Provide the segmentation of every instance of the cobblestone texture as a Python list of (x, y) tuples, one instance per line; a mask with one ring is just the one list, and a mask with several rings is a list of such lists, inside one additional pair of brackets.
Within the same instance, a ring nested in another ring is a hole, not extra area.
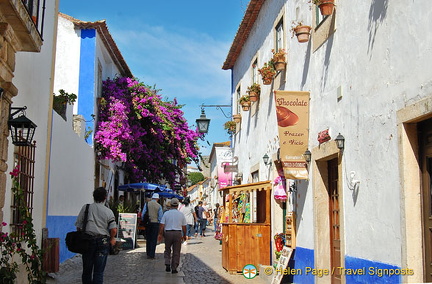
[[(126, 281), (131, 284), (140, 283), (183, 283), (192, 284), (197, 283), (222, 284), (229, 283), (238, 284), (242, 283), (253, 284), (262, 284), (267, 282), (258, 276), (253, 279), (246, 279), (242, 274), (229, 274), (222, 266), (222, 259), (221, 246), (218, 241), (213, 238), (213, 233), (209, 233), (209, 236), (190, 240), (187, 244), (182, 246), (181, 260), (178, 274), (173, 274), (165, 272), (165, 268), (163, 256), (164, 244), (158, 244), (156, 251), (156, 259), (150, 260), (146, 258), (145, 247), (145, 241), (138, 241), (139, 247), (133, 250), (123, 250), (117, 255), (110, 255), (107, 264), (104, 276), (104, 283), (121, 283)], [(51, 275), (47, 282), (48, 284), (57, 283), (77, 284), (81, 283), (82, 264), (80, 254), (66, 261), (60, 265), (60, 271)]]

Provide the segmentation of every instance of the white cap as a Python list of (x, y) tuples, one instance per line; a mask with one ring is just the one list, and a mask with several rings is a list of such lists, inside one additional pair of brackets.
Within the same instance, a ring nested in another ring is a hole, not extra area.
[(152, 199), (159, 199), (159, 194), (158, 193), (154, 193), (152, 196)]

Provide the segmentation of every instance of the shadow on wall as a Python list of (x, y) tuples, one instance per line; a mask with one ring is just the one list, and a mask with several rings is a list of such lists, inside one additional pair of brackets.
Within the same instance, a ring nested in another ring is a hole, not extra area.
[[(308, 190), (309, 180), (297, 180), (296, 183), (296, 192), (294, 192), (295, 197), (297, 202), (293, 203), (297, 205), (295, 209), (296, 213), (296, 230), (297, 232), (299, 227), (300, 229), (300, 224), (303, 218), (303, 214), (305, 203), (307, 191)], [(312, 192), (308, 193), (312, 195)]]
[(384, 20), (387, 14), (388, 4), (389, 0), (373, 0), (371, 4), (371, 5), (369, 13), (369, 24), (368, 28), (369, 32), (369, 41), (368, 54), (372, 51), (374, 44), (377, 31), (380, 25)]

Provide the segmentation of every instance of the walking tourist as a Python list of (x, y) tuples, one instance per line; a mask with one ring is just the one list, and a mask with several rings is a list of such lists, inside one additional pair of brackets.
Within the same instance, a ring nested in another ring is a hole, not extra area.
[[(190, 240), (193, 235), (193, 227), (197, 220), (197, 217), (194, 209), (190, 203), (190, 198), (186, 197), (183, 202), (184, 203), (179, 206), (179, 211), (183, 213), (186, 219), (187, 224), (186, 226), (187, 232), (186, 236), (186, 240)], [(187, 244), (187, 241), (185, 241), (184, 244)]]
[(144, 222), (145, 215), (148, 209), (149, 223), (146, 228), (145, 233), (146, 231), (146, 251), (148, 259), (155, 259), (155, 253), (159, 228), (159, 225), (163, 215), (162, 206), (158, 203), (159, 197), (159, 193), (154, 193), (152, 196), (152, 200), (145, 204), (142, 211), (142, 218)]
[[(88, 208), (88, 217), (85, 229), (86, 233), (93, 236), (89, 250), (82, 254), (83, 271), (82, 274), (82, 283), (87, 284), (93, 283), (98, 284), (103, 283), (103, 276), (111, 243), (111, 246), (115, 246), (116, 242), (117, 227), (113, 211), (104, 205), (107, 195), (106, 189), (102, 187), (97, 187), (93, 193), (94, 203), (90, 204)], [(84, 205), (79, 214), (75, 223), (77, 230), (81, 230), (83, 227), (84, 217), (87, 205)]]
[(180, 201), (176, 198), (171, 199), (171, 209), (163, 214), (159, 231), (158, 240), (162, 241), (163, 236), (165, 239), (165, 248), (164, 255), (166, 270), (166, 272), (178, 273), (177, 269), (179, 265), (180, 261), (180, 257), (181, 247), (182, 241), (186, 240), (186, 226), (187, 224), (185, 216), (177, 209)]
[(205, 237), (205, 232), (207, 224), (207, 209), (203, 206), (203, 202), (201, 201), (199, 201), (198, 206), (198, 216), (199, 230), (199, 234), (201, 237)]
[(220, 205), (221, 204), (217, 203), (215, 205), (216, 208), (214, 210), (214, 215), (213, 219), (214, 225), (214, 230), (216, 233), (218, 225), (220, 217), (219, 218), (220, 212)]

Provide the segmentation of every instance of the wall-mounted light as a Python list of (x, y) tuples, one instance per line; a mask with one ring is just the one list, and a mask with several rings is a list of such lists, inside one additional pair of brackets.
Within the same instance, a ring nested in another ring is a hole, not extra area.
[[(9, 128), (11, 133), (12, 143), (17, 146), (29, 146), (33, 143), (33, 138), (37, 125), (25, 116), (24, 111), (28, 108), (25, 106), (23, 107), (10, 107), (10, 113), (8, 123)], [(18, 117), (14, 117), (17, 113), (22, 113)]]
[(265, 165), (269, 165), (271, 162), (271, 160), (270, 160), (268, 155), (266, 153), (263, 157), (263, 160)]
[(345, 139), (344, 136), (343, 136), (339, 133), (337, 137), (336, 136), (335, 140), (337, 144), (337, 147), (341, 150), (345, 149), (344, 148), (344, 143)]
[(311, 159), (311, 155), (312, 155), (310, 151), (309, 150), (308, 148), (304, 153), (303, 155), (305, 159), (306, 162), (309, 163), (310, 163)]
[(360, 180), (355, 179), (355, 175), (356, 175), (355, 171), (351, 171), (350, 174), (349, 180), (349, 184), (348, 185), (351, 190), (355, 189), (357, 185), (361, 184), (360, 183)]
[(210, 121), (211, 120), (206, 117), (204, 108), (207, 107), (214, 107), (217, 109), (221, 110), (221, 111), (226, 118), (230, 118), (231, 117), (231, 113), (230, 112), (228, 116), (223, 110), (223, 108), (230, 108), (233, 106), (229, 105), (208, 105), (202, 104), (201, 107), (201, 114), (200, 118), (196, 119), (197, 126), (199, 133), (208, 133), (209, 125)]
[(243, 174), (241, 173), (237, 173), (235, 177), (237, 180), (242, 180), (243, 178)]
[(200, 118), (196, 119), (197, 126), (198, 128), (198, 132), (201, 133), (208, 133), (209, 125), (210, 121), (211, 120), (206, 117), (204, 108), (202, 108)]

